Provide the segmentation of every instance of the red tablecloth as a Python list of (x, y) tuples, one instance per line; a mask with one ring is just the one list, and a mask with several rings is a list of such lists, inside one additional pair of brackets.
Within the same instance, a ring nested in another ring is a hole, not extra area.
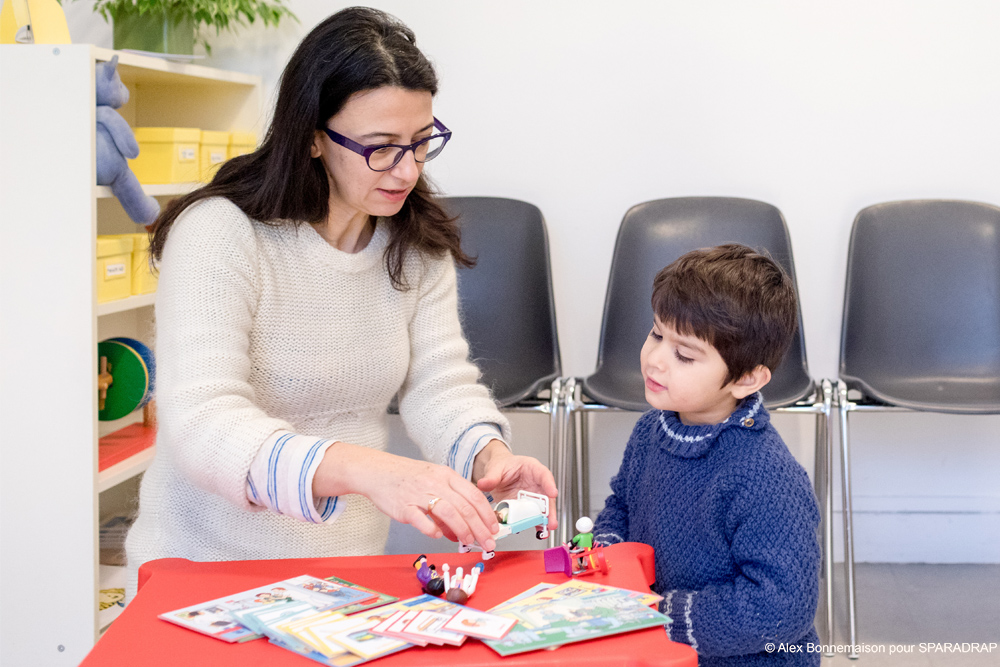
[[(83, 667), (125, 664), (147, 667), (185, 665), (290, 666), (305, 667), (315, 662), (269, 643), (266, 638), (232, 645), (156, 618), (159, 614), (303, 574), (319, 577), (335, 576), (405, 599), (422, 593), (412, 565), (416, 555), (377, 556), (223, 562), (194, 562), (183, 559), (164, 559), (148, 562), (139, 570), (140, 591), (81, 663)], [(482, 643), (471, 638), (461, 647), (416, 647), (373, 661), (378, 667), (462, 665), (554, 666), (563, 665), (604, 667), (614, 665), (634, 667), (697, 667), (697, 654), (688, 646), (670, 642), (662, 628), (655, 628), (562, 646), (555, 650), (543, 650), (502, 658)], [(545, 574), (541, 551), (500, 551), (487, 565), (467, 606), (485, 610), (541, 582), (560, 583), (566, 580), (565, 574)], [(605, 549), (611, 571), (586, 577), (588, 581), (637, 590), (647, 590), (653, 579), (653, 549), (643, 544), (623, 543)], [(467, 570), (481, 558), (478, 553), (462, 554), (428, 554), (428, 561), (440, 567), (444, 563)]]

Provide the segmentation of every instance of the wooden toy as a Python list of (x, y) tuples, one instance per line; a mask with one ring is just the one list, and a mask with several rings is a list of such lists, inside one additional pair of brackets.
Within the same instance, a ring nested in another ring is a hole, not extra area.
[(99, 407), (98, 419), (102, 421), (110, 421), (122, 418), (137, 409), (146, 405), (152, 398), (155, 385), (155, 362), (152, 351), (142, 343), (130, 338), (120, 337), (105, 340), (98, 343), (99, 371), (98, 375)]
[[(509, 535), (515, 534), (536, 526), (541, 526), (536, 532), (537, 539), (546, 539), (549, 534), (547, 527), (548, 523), (549, 499), (546, 495), (520, 490), (515, 499), (502, 500), (495, 505), (494, 509), (499, 525), (499, 530), (493, 537), (498, 540)], [(468, 553), (474, 548), (483, 549), (477, 542), (471, 545), (459, 542), (459, 553)], [(482, 560), (489, 560), (495, 556), (495, 551), (489, 551), (483, 550)]]

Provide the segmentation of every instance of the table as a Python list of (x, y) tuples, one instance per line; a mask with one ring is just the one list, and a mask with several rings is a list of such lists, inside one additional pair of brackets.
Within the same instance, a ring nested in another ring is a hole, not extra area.
[[(315, 662), (269, 643), (266, 638), (232, 645), (156, 618), (159, 614), (303, 574), (319, 577), (335, 576), (405, 599), (422, 593), (413, 568), (414, 555), (214, 562), (195, 562), (184, 559), (160, 559), (144, 564), (139, 571), (139, 593), (91, 650), (80, 667), (130, 664), (148, 667), (184, 665), (235, 665), (241, 667), (307, 667)], [(669, 641), (662, 627), (645, 630), (502, 658), (483, 643), (470, 638), (462, 647), (415, 647), (371, 662), (379, 667), (460, 665), (474, 667), (493, 665), (551, 667), (558, 665), (605, 667), (615, 665), (634, 667), (697, 667), (697, 654), (689, 646)], [(545, 573), (542, 551), (500, 551), (489, 561), (467, 606), (486, 610), (540, 582), (560, 583), (568, 579), (563, 573)], [(587, 576), (586, 581), (645, 591), (653, 580), (653, 548), (638, 543), (622, 543), (605, 548), (611, 571)], [(438, 567), (447, 562), (453, 571), (460, 565), (466, 571), (480, 559), (479, 553), (454, 553), (428, 554), (428, 561)]]

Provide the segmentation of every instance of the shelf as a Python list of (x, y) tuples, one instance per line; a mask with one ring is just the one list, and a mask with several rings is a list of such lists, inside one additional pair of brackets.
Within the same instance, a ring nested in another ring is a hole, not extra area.
[(170, 61), (163, 58), (130, 53), (103, 48), (95, 47), (94, 54), (97, 61), (109, 61), (117, 54), (119, 58), (119, 68), (135, 68), (143, 71), (143, 80), (151, 83), (164, 82), (175, 82), (177, 76), (189, 77), (215, 83), (222, 82), (250, 86), (259, 85), (260, 77), (253, 75), (237, 72), (225, 71), (198, 65)]
[(103, 492), (144, 472), (150, 466), (155, 454), (155, 445), (115, 465), (100, 473), (98, 477), (98, 492)]
[[(60, 45), (0, 45), (3, 91), (0, 95), (0, 113), (4, 126), (19, 128), (3, 135), (0, 153), (0, 200), (5, 224), (0, 225), (0, 283), (17, 287), (4, 291), (1, 319), (25, 324), (3, 328), (4, 350), (18, 350), (3, 357), (4, 373), (19, 380), (0, 386), (0, 419), (10, 442), (31, 442), (40, 428), (53, 422), (53, 404), (38, 397), (52, 395), (52, 378), (59, 378), (58, 436), (44, 447), (18, 447), (17, 456), (21, 469), (46, 471), (47, 491), (39, 495), (37, 480), (29, 475), (6, 475), (0, 488), (5, 533), (31, 535), (31, 548), (3, 551), (3, 570), (19, 574), (0, 580), (0, 598), (19, 601), (19, 613), (3, 617), (3, 637), (18, 637), (20, 641), (4, 643), (0, 663), (70, 667), (80, 664), (109, 620), (98, 608), (98, 592), (108, 585), (99, 575), (99, 517), (135, 513), (138, 480), (154, 459), (155, 444), (119, 449), (116, 458), (106, 458), (108, 439), (143, 418), (139, 413), (109, 423), (98, 419), (97, 352), (100, 339), (121, 336), (152, 341), (154, 293), (97, 304), (96, 299), (96, 235), (142, 233), (143, 227), (131, 221), (108, 187), (96, 187), (96, 112), (94, 93), (95, 63), (119, 58), (118, 70), (130, 99), (117, 111), (131, 127), (195, 127), (207, 130), (265, 133), (261, 77), (100, 48), (84, 43)], [(201, 183), (145, 184), (144, 191), (165, 206), (170, 198), (193, 192)], [(58, 516), (72, 530), (38, 531), (37, 516)], [(32, 511), (6, 511), (24, 504), (24, 498), (32, 498)], [(39, 271), (40, 261), (58, 270)]]
[(155, 454), (155, 429), (136, 423), (121, 429), (99, 439), (98, 456), (98, 492), (103, 492), (145, 471), (151, 463)]
[[(196, 182), (186, 182), (182, 183), (152, 184), (146, 184), (142, 186), (143, 191), (148, 195), (153, 196), (174, 196), (186, 194), (206, 184)], [(114, 195), (111, 190), (110, 186), (95, 186), (95, 197), (100, 198), (113, 198)]]
[(111, 314), (154, 305), (156, 295), (153, 293), (138, 295), (97, 304), (97, 308), (96, 312), (98, 317)]

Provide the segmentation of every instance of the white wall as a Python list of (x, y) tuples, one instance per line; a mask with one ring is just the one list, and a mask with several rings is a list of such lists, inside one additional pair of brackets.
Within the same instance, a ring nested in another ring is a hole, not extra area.
[[(815, 377), (835, 377), (847, 246), (852, 219), (859, 209), (876, 202), (908, 198), (961, 198), (1000, 204), (1000, 77), (1000, 5), (990, 0), (939, 2), (847, 0), (826, 4), (794, 1), (537, 2), (522, 0), (494, 3), (396, 0), (371, 3), (400, 17), (417, 32), (418, 43), (437, 66), (442, 86), (434, 111), (456, 134), (445, 155), (429, 170), (447, 194), (508, 196), (533, 202), (544, 211), (549, 227), (565, 374), (587, 375), (594, 366), (605, 284), (617, 227), (627, 207), (648, 199), (690, 195), (724, 195), (758, 198), (778, 206), (787, 218), (794, 247), (811, 370)], [(1000, 418), (927, 415), (856, 416), (854, 459), (858, 560), (1000, 562), (1000, 453), (994, 434)], [(214, 55), (205, 63), (262, 75), (269, 92), (300, 36), (342, 4), (313, 0), (290, 1), (301, 22), (273, 30), (258, 28), (212, 39)], [(610, 418), (596, 429), (592, 493), (599, 508), (630, 426), (628, 419)], [(110, 28), (83, 3), (64, 3), (74, 39), (110, 46)], [(784, 416), (778, 426), (802, 461), (811, 466), (811, 419)], [(541, 453), (544, 430), (525, 424), (518, 442)]]

